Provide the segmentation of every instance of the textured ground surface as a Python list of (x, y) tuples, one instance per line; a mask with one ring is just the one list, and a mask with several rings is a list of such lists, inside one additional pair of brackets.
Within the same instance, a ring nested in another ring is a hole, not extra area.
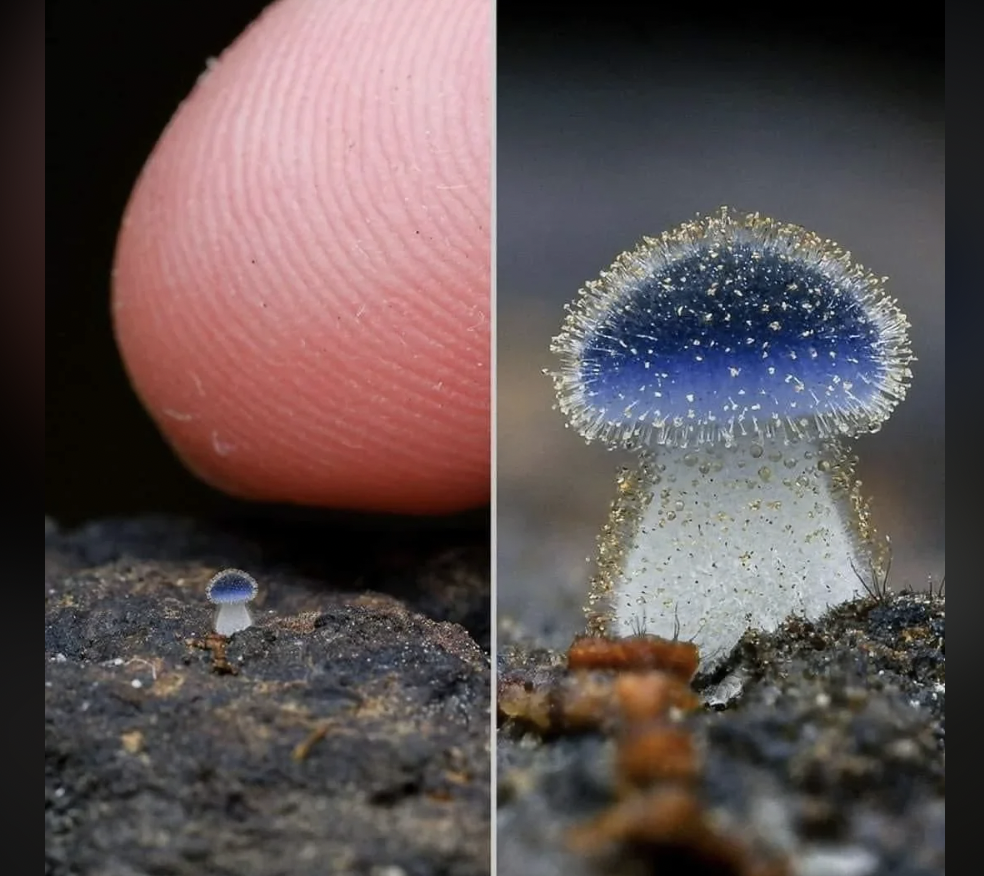
[[(816, 624), (794, 623), (772, 636), (747, 637), (727, 682), (716, 686), (715, 702), (688, 719), (705, 762), (700, 791), (713, 821), (732, 835), (778, 852), (788, 872), (808, 876), (912, 876), (945, 873), (945, 599), (921, 593), (846, 604)], [(499, 730), (498, 859), (501, 876), (576, 876), (580, 874), (670, 872), (729, 874), (748, 871), (708, 866), (698, 858), (681, 861), (678, 850), (648, 848), (641, 858), (618, 848), (602, 859), (589, 859), (570, 851), (569, 831), (609, 806), (614, 797), (611, 741), (595, 734), (544, 741), (506, 725)], [(503, 668), (521, 670), (561, 661), (563, 655), (516, 641), (504, 645), (500, 659)]]
[[(219, 532), (194, 523), (159, 520), (99, 523), (65, 535), (45, 521), (45, 872), (49, 874), (296, 874), (336, 872), (382, 876), (488, 873), (489, 852), (489, 596), (487, 527), (392, 533), (345, 529)], [(261, 582), (253, 627), (233, 637), (223, 653), (205, 647), (212, 617), (203, 589), (213, 572), (227, 566), (246, 568)]]

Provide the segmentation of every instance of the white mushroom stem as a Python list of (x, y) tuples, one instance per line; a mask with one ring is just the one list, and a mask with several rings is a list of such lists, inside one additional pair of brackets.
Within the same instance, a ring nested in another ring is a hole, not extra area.
[(589, 607), (596, 631), (616, 637), (644, 633), (693, 640), (700, 648), (704, 670), (725, 658), (749, 627), (770, 631), (792, 614), (816, 619), (829, 606), (852, 598), (861, 586), (858, 575), (870, 573), (875, 564), (867, 507), (860, 497), (851, 462), (837, 443), (787, 443), (783, 437), (745, 437), (729, 446), (719, 442), (690, 449), (661, 448), (654, 454), (645, 454), (638, 471), (622, 471), (611, 517), (600, 539), (598, 571)]
[(253, 622), (251, 614), (245, 602), (220, 604), (215, 614), (213, 626), (216, 633), (223, 636), (230, 636), (251, 626)]

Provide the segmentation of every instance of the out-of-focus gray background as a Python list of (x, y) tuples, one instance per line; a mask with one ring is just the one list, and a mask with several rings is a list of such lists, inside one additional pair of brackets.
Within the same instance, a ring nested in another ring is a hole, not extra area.
[(824, 33), (717, 27), (646, 20), (559, 22), (515, 17), (516, 11), (500, 4), (497, 107), (498, 607), (500, 620), (562, 646), (579, 627), (595, 538), (607, 514), (617, 466), (627, 458), (583, 442), (554, 410), (552, 384), (540, 371), (554, 364), (547, 345), (561, 324), (563, 303), (643, 234), (653, 234), (723, 204), (805, 226), (844, 245), (866, 268), (891, 278), (890, 288), (910, 317), (916, 356), (912, 392), (878, 434), (856, 440), (866, 492), (873, 497), (878, 527), (891, 535), (895, 554), (890, 584), (920, 587), (944, 574), (945, 425), (944, 96), (942, 64), (936, 57), (935, 34), (884, 35), (880, 45), (867, 33), (829, 26)]

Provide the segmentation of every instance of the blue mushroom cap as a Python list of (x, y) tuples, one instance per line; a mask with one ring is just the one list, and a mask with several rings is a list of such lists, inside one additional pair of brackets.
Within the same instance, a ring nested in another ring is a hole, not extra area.
[(718, 214), (689, 222), (620, 256), (608, 271), (581, 291), (551, 349), (561, 357), (561, 370), (554, 375), (560, 406), (583, 435), (617, 444), (653, 443), (683, 446), (753, 433), (810, 439), (876, 430), (906, 393), (911, 359), (907, 319), (883, 290), (883, 281), (850, 261), (850, 254), (804, 229), (751, 214), (734, 214), (723, 207)]
[(206, 590), (206, 596), (212, 603), (219, 604), (245, 603), (251, 601), (257, 593), (258, 585), (254, 578), (241, 570), (235, 569), (227, 569), (215, 575), (208, 584)]

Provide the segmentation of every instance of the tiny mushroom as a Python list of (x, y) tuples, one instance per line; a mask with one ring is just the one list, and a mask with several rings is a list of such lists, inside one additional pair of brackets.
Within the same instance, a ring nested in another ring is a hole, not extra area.
[(639, 467), (621, 471), (610, 518), (600, 537), (597, 569), (587, 610), (591, 631), (617, 637), (642, 632), (689, 638), (700, 647), (704, 669), (724, 659), (748, 627), (771, 630), (793, 613), (814, 619), (830, 605), (853, 597), (859, 586), (858, 574), (874, 574), (886, 560), (886, 543), (876, 537), (844, 439), (877, 430), (907, 392), (912, 359), (907, 320), (877, 278), (852, 261), (849, 252), (799, 227), (723, 208), (714, 215), (694, 219), (619, 256), (611, 268), (581, 290), (551, 348), (561, 362), (553, 376), (560, 408), (584, 438), (640, 451)]
[(253, 622), (248, 605), (256, 596), (258, 585), (253, 577), (240, 569), (226, 569), (213, 576), (206, 587), (206, 595), (209, 601), (217, 606), (213, 623), (215, 632), (223, 636), (230, 636), (251, 626)]

